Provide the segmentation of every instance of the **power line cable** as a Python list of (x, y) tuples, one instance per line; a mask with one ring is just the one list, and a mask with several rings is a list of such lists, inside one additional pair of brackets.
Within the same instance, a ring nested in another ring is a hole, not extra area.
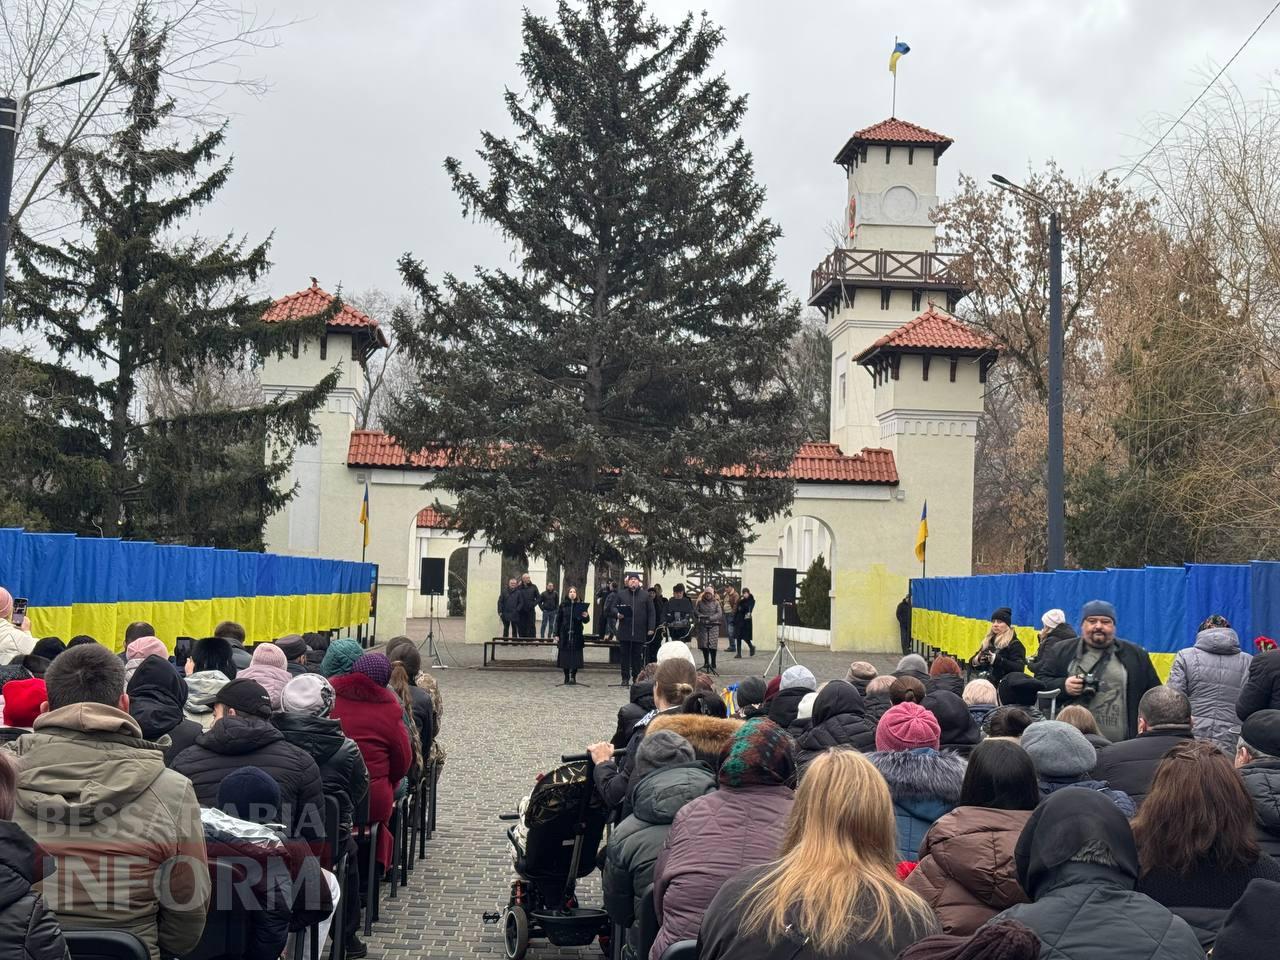
[(1161, 135), (1157, 140), (1120, 180), (1121, 185), (1128, 180), (1163, 142), (1166, 138), (1189, 114), (1205, 95), (1219, 80), (1280, 7), (1280, 0), (1277, 1), (1266, 14), (1231, 57), (1191, 102), (1182, 113)]

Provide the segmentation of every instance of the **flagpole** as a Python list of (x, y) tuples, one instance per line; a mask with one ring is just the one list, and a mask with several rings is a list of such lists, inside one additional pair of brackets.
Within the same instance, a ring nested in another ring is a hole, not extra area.
[[(891, 117), (896, 117), (896, 67), (892, 72), (893, 76), (892, 87), (892, 94)], [(895, 49), (898, 42), (898, 36), (895, 34)]]

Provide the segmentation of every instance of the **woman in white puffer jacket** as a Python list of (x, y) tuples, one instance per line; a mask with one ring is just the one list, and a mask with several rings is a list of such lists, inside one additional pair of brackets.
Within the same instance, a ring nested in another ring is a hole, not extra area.
[(1228, 754), (1233, 754), (1236, 749), (1240, 728), (1235, 706), (1248, 672), (1251, 656), (1241, 650), (1238, 636), (1223, 617), (1214, 616), (1202, 623), (1193, 646), (1179, 651), (1173, 664), (1167, 685), (1187, 696), (1190, 701), (1194, 735), (1199, 738), (1211, 740)]

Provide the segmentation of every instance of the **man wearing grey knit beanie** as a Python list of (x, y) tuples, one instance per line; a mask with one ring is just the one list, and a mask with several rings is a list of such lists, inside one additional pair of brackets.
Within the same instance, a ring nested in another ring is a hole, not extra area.
[(1046, 653), (1037, 675), (1047, 689), (1060, 688), (1058, 707), (1076, 702), (1089, 710), (1098, 724), (1101, 734), (1114, 742), (1135, 737), (1138, 731), (1138, 705), (1145, 691), (1162, 684), (1150, 658), (1142, 646), (1116, 637), (1117, 614), (1113, 605), (1105, 600), (1093, 600), (1083, 605), (1080, 616), (1080, 639), (1059, 643)]

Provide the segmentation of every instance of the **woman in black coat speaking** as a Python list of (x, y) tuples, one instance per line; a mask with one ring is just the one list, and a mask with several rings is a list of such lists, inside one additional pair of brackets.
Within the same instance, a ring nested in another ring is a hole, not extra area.
[(590, 616), (590, 605), (580, 602), (577, 587), (570, 587), (564, 600), (560, 605), (557, 617), (558, 651), (557, 666), (564, 672), (564, 685), (576, 685), (576, 674), (583, 664), (584, 628)]

